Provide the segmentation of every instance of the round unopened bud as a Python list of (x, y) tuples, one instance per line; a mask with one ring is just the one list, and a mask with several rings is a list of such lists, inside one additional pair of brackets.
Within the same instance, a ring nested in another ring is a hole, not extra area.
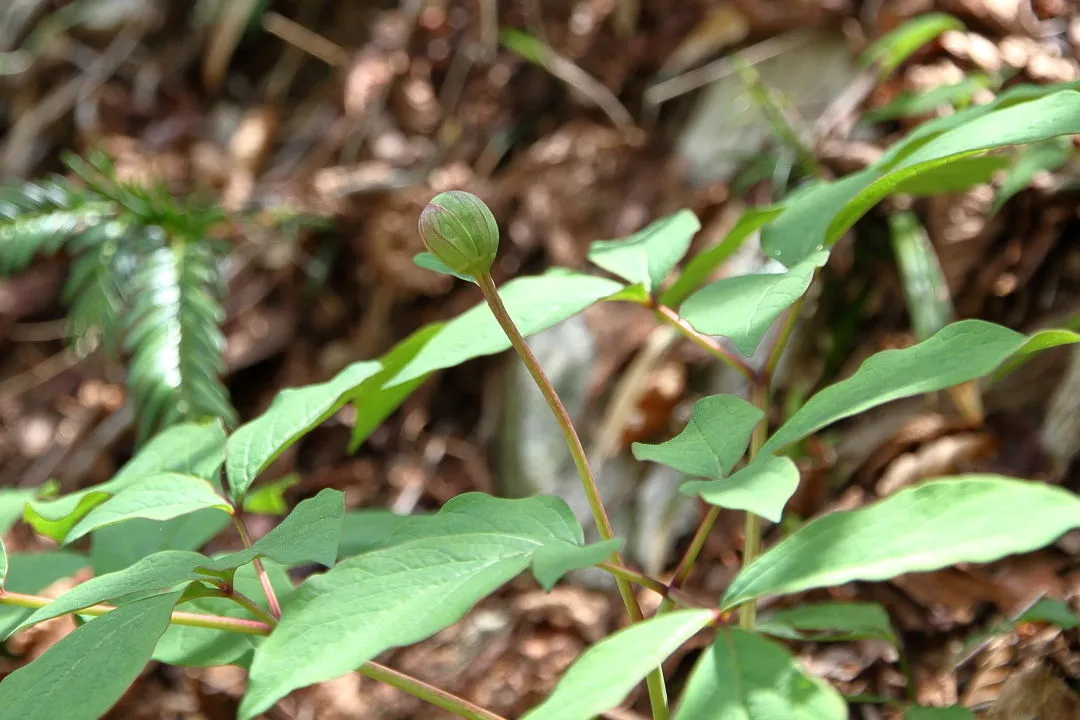
[(474, 277), (487, 272), (493, 263), (498, 249), (499, 233), (497, 224), (489, 208), (476, 196), (468, 192), (455, 190), (437, 194), (421, 212), (418, 225), (421, 237), (428, 251), (448, 268), (456, 273)]

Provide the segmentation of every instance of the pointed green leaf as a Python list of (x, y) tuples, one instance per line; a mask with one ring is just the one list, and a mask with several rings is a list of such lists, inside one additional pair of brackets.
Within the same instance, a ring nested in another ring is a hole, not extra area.
[(693, 294), (681, 305), (680, 313), (697, 331), (711, 335), (718, 335), (730, 338), (745, 357), (752, 357), (763, 337), (778, 317), (806, 292), (817, 268), (821, 267), (828, 261), (828, 252), (821, 251), (810, 255), (807, 259), (780, 273), (743, 275), (723, 279), (706, 286)]
[(699, 495), (706, 503), (727, 509), (748, 511), (774, 522), (779, 522), (787, 502), (797, 489), (800, 477), (798, 469), (790, 458), (765, 454), (761, 454), (752, 462), (729, 477), (708, 481), (689, 481), (678, 487), (681, 493), (687, 495)]
[(122, 606), (82, 625), (48, 649), (43, 655), (7, 676), (0, 684), (0, 704), (5, 716), (22, 720), (96, 720), (104, 715), (120, 698), (146, 665), (159, 638), (168, 626), (171, 613), (180, 593), (173, 593), (148, 598)]
[[(585, 275), (556, 268), (538, 276), (516, 278), (498, 289), (509, 314), (522, 334), (527, 336), (546, 329), (578, 313), (595, 303), (622, 290), (625, 285), (609, 279)], [(501, 352), (509, 348), (510, 343), (486, 303), (480, 303), (447, 323), (385, 386), (389, 387), (420, 378), (436, 370), (453, 367), (471, 359)]]
[(739, 218), (735, 225), (719, 243), (697, 254), (687, 262), (685, 267), (676, 279), (660, 296), (659, 303), (671, 307), (677, 307), (698, 288), (736, 251), (740, 248), (745, 240), (767, 223), (779, 216), (785, 209), (781, 206), (768, 206), (747, 209)]
[[(72, 576), (87, 565), (87, 560), (84, 555), (66, 550), (55, 550), (47, 552), (30, 554), (13, 554), (8, 557), (8, 570), (4, 588), (10, 592), (30, 594), (38, 593), (58, 580)], [(35, 610), (5, 605), (0, 607), (0, 639), (6, 638)]]
[(179, 551), (166, 551), (145, 558), (125, 570), (94, 577), (76, 586), (46, 606), (36, 610), (21, 624), (20, 629), (104, 602), (114, 601), (139, 594), (165, 592), (180, 584), (196, 579), (195, 569), (209, 559), (198, 553)]
[(763, 595), (788, 594), (812, 588), (833, 586), (856, 580), (881, 580), (912, 572), (928, 571), (962, 562), (982, 563), (1043, 547), (1080, 524), (1080, 496), (1039, 482), (1015, 480), (991, 475), (968, 475), (933, 481), (909, 488), (867, 507), (823, 516), (811, 521), (773, 547), (738, 574), (723, 597), (721, 605), (726, 610)]
[(904, 720), (974, 720), (975, 716), (971, 711), (964, 707), (960, 706), (940, 707), (910, 707), (905, 710), (904, 716)]
[(5, 488), (0, 490), (0, 535), (6, 533), (17, 521), (23, 517), (26, 504), (35, 497), (35, 489), (23, 489)]
[(288, 513), (288, 507), (285, 497), (285, 493), (300, 482), (300, 475), (296, 473), (290, 473), (282, 477), (258, 486), (246, 494), (243, 500), (243, 508), (245, 512), (259, 514), (283, 516)]
[(1052, 344), (1077, 341), (1080, 337), (1055, 331), (1043, 331), (1029, 338), (1009, 329), (979, 320), (967, 320), (948, 325), (927, 340), (905, 349), (883, 351), (868, 358), (851, 377), (822, 390), (808, 400), (765, 444), (763, 451), (777, 451), (832, 423), (893, 400), (948, 388), (987, 375), (1013, 355), (1032, 352)]
[(90, 556), (94, 574), (99, 575), (123, 569), (148, 556), (164, 550), (198, 551), (231, 524), (231, 516), (216, 509), (204, 509), (166, 521), (139, 519), (130, 519), (118, 524), (99, 528), (93, 532)]
[[(252, 650), (262, 639), (258, 636), (225, 632), (203, 628), (171, 624), (157, 644), (152, 658), (156, 661), (182, 667), (206, 667), (228, 665), (248, 666)], [(253, 618), (251, 613), (228, 598), (204, 597), (183, 604), (182, 609), (186, 611), (248, 619)], [(252, 564), (237, 569), (234, 581), (234, 588), (268, 611), (263, 588)], [(269, 560), (264, 560), (264, 567), (279, 600), (283, 601), (294, 589), (284, 566)]]
[(1022, 92), (999, 98), (991, 108), (982, 107), (960, 114), (962, 118), (916, 130), (891, 148), (874, 166), (831, 183), (817, 183), (792, 198), (786, 205), (784, 214), (764, 232), (762, 246), (766, 253), (790, 266), (822, 248), (830, 246), (873, 206), (888, 195), (912, 187), (918, 176), (933, 172), (946, 172), (945, 166), (998, 148), (1045, 140), (1053, 137), (1080, 133), (1080, 92), (1066, 90), (1039, 97), (1042, 91), (1021, 88)]
[(713, 643), (701, 656), (690, 677), (674, 716), (676, 720), (697, 720), (701, 718), (716, 720), (772, 720), (779, 717), (788, 720), (848, 720), (847, 704), (837, 691), (825, 682), (806, 674), (798, 661), (779, 645), (758, 635), (733, 628), (719, 630)]
[(449, 275), (468, 282), (475, 284), (475, 278), (455, 272), (449, 268), (437, 258), (434, 254), (425, 251), (414, 256), (413, 261), (417, 266), (440, 274)]
[(691, 210), (683, 209), (669, 216), (656, 220), (641, 230), (625, 238), (593, 242), (589, 247), (588, 259), (596, 265), (631, 283), (641, 283), (648, 293), (655, 291), (687, 252), (694, 235), (702, 226)]
[(635, 624), (614, 634), (585, 651), (570, 667), (545, 701), (525, 715), (523, 720), (589, 720), (617, 706), (646, 675), (659, 666), (665, 659), (710, 622), (716, 616), (712, 610), (679, 610)]
[(940, 331), (953, 315), (953, 306), (949, 289), (935, 249), (917, 215), (914, 211), (904, 210), (891, 213), (888, 219), (891, 243), (901, 277), (907, 303), (908, 314), (917, 339), (921, 341)]
[(65, 543), (69, 543), (96, 529), (136, 518), (163, 521), (196, 512), (200, 510), (214, 508), (232, 515), (232, 508), (226, 500), (220, 496), (209, 482), (198, 477), (176, 473), (161, 473), (124, 488), (109, 499), (94, 508), (74, 526), (65, 538)]
[(226, 471), (230, 497), (236, 502), (240, 501), (258, 475), (298, 439), (325, 421), (347, 402), (349, 394), (380, 369), (378, 362), (356, 362), (347, 367), (330, 380), (323, 383), (285, 390), (278, 394), (266, 412), (236, 430), (226, 443)]
[(355, 452), (373, 431), (386, 420), (427, 377), (427, 373), (402, 384), (387, 386), (388, 381), (396, 375), (443, 327), (442, 322), (424, 326), (397, 344), (378, 359), (381, 370), (366, 380), (348, 398), (355, 408), (357, 416), (349, 446), (349, 452)]
[(875, 603), (819, 603), (774, 611), (760, 618), (756, 626), (756, 631), (786, 639), (816, 641), (844, 641), (869, 638), (881, 639), (896, 645), (897, 641), (888, 615), (882, 607)]
[(266, 557), (289, 567), (307, 563), (318, 563), (328, 567), (334, 564), (341, 538), (342, 520), (344, 513), (344, 496), (342, 492), (328, 488), (322, 490), (314, 497), (303, 501), (272, 530), (254, 542), (250, 548), (214, 560), (203, 566), (209, 571), (220, 572), (228, 571), (251, 562), (256, 557)]
[(1063, 629), (1075, 629), (1080, 628), (1080, 616), (1073, 612), (1067, 604), (1059, 600), (1048, 598), (1043, 598), (1017, 618), (1015, 622), (1040, 622), (1052, 624)]
[(374, 548), (410, 521), (411, 516), (396, 513), (390, 510), (373, 508), (345, 512), (338, 554), (339, 559), (356, 555)]
[(916, 51), (948, 30), (964, 30), (964, 24), (954, 16), (939, 12), (921, 14), (911, 19), (874, 41), (860, 56), (859, 63), (865, 67), (875, 65), (879, 77), (886, 77)]
[(593, 566), (611, 558), (611, 554), (619, 551), (623, 543), (622, 539), (618, 538), (585, 546), (568, 543), (552, 543), (541, 548), (534, 555), (532, 566), (534, 576), (544, 589), (550, 591), (558, 580), (571, 571)]
[(435, 515), (412, 518), (371, 551), (343, 561), (324, 574), (308, 578), (284, 604), (280, 625), (255, 652), (248, 688), (239, 715), (248, 720), (294, 689), (342, 675), (390, 648), (414, 644), (459, 620), (475, 603), (530, 566), (540, 550), (549, 545), (583, 544), (583, 532), (568, 507), (559, 499), (541, 496), (517, 500), (498, 499), (475, 492), (454, 497)]
[(60, 543), (71, 528), (92, 509), (123, 488), (162, 472), (178, 472), (205, 478), (212, 477), (224, 460), (225, 433), (220, 422), (182, 424), (171, 427), (149, 440), (130, 461), (126, 463), (110, 481), (51, 500), (30, 500), (25, 511), (25, 519), (38, 532)]
[(762, 411), (744, 400), (731, 395), (716, 395), (703, 398), (693, 405), (690, 420), (681, 432), (672, 439), (660, 444), (633, 443), (632, 449), (635, 459), (664, 464), (688, 475), (709, 478), (721, 478), (728, 474), (745, 452), (754, 428), (763, 417)]

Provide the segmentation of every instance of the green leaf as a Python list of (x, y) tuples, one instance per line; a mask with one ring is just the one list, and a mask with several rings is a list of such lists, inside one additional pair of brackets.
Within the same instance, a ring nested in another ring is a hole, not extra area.
[(906, 709), (904, 715), (904, 720), (974, 720), (975, 716), (971, 711), (966, 708), (961, 706), (939, 707), (920, 707), (914, 706)]
[[(249, 666), (252, 650), (262, 639), (257, 636), (233, 633), (188, 626), (170, 625), (154, 649), (153, 659), (171, 665), (187, 667), (207, 667), (229, 665)], [(228, 598), (204, 597), (185, 603), (180, 607), (186, 611), (240, 618), (252, 619), (251, 613)], [(264, 591), (252, 564), (238, 569), (234, 579), (234, 588), (267, 610)], [(264, 559), (264, 567), (279, 600), (284, 600), (294, 590), (284, 566)]]
[(677, 611), (634, 624), (614, 634), (585, 651), (570, 667), (545, 701), (525, 715), (523, 720), (589, 720), (617, 706), (643, 678), (683, 644), (708, 624), (716, 616), (712, 610), (696, 610)]
[(924, 340), (943, 328), (954, 313), (950, 292), (935, 250), (917, 215), (909, 210), (890, 213), (889, 222), (892, 248), (896, 259), (904, 289), (910, 320), (918, 340)]
[(800, 477), (799, 470), (789, 457), (760, 454), (755, 460), (729, 477), (708, 481), (689, 481), (679, 487), (680, 493), (687, 495), (698, 495), (707, 503), (728, 509), (748, 511), (774, 522), (779, 522), (787, 502), (797, 489)]
[(731, 395), (716, 395), (703, 398), (693, 405), (690, 420), (681, 432), (673, 438), (661, 444), (632, 443), (632, 451), (636, 459), (664, 464), (688, 475), (709, 478), (721, 478), (727, 475), (744, 454), (754, 429), (764, 416), (760, 409), (741, 399)]
[(304, 387), (284, 390), (277, 395), (266, 412), (237, 429), (228, 440), (226, 446), (226, 472), (230, 496), (235, 503), (239, 503), (258, 475), (283, 452), (303, 436), (332, 416), (348, 401), (348, 395), (380, 369), (378, 362), (364, 361), (348, 366), (329, 381)]
[(413, 261), (417, 266), (440, 274), (449, 275), (471, 283), (477, 284), (473, 277), (458, 273), (450, 269), (433, 254), (425, 251), (414, 256)]
[(381, 370), (366, 380), (348, 398), (355, 408), (357, 415), (348, 449), (350, 453), (355, 452), (373, 431), (386, 420), (417, 387), (427, 379), (426, 374), (404, 383), (387, 386), (388, 381), (416, 356), (420, 351), (443, 327), (442, 322), (424, 326), (394, 346), (378, 360)]
[(669, 307), (677, 307), (699, 287), (708, 280), (709, 276), (740, 248), (745, 240), (767, 223), (773, 220), (783, 212), (783, 206), (767, 206), (749, 209), (741, 215), (735, 225), (721, 242), (699, 253), (689, 260), (684, 269), (676, 279), (660, 296), (659, 303)]
[(954, 16), (944, 13), (926, 13), (914, 17), (875, 41), (864, 51), (859, 60), (860, 64), (865, 67), (876, 65), (879, 78), (884, 78), (891, 74), (893, 70), (919, 49), (949, 30), (964, 30), (964, 24)]
[(35, 497), (35, 489), (24, 489), (2, 488), (0, 492), (0, 535), (5, 534), (17, 521), (23, 517), (26, 504)]
[[(498, 290), (511, 317), (522, 334), (527, 336), (551, 327), (597, 302), (622, 290), (624, 286), (616, 281), (572, 272), (556, 268), (542, 275), (513, 279)], [(387, 383), (387, 387), (421, 378), (434, 371), (455, 366), (471, 359), (501, 352), (510, 347), (510, 343), (485, 302), (481, 303), (450, 321)]]
[(67, 331), (77, 353), (82, 355), (92, 350), (99, 338), (106, 352), (115, 355), (119, 349), (119, 334), (124, 324), (123, 319), (128, 306), (125, 289), (131, 284), (134, 270), (138, 266), (137, 233), (147, 233), (146, 228), (126, 218), (103, 223), (86, 232), (79, 242), (71, 243), (75, 254), (63, 292), (63, 301), (69, 304)]
[(52, 500), (30, 500), (25, 511), (26, 521), (39, 533), (60, 542), (71, 528), (92, 509), (120, 490), (149, 476), (167, 472), (183, 473), (205, 478), (213, 477), (224, 460), (225, 432), (219, 421), (176, 425), (164, 431), (147, 442), (132, 459), (124, 465), (110, 481)]
[[(11, 592), (30, 594), (38, 593), (58, 580), (72, 576), (87, 565), (87, 558), (83, 555), (65, 550), (55, 550), (49, 552), (30, 554), (13, 554), (8, 557), (8, 570), (4, 588)], [(0, 638), (7, 638), (34, 610), (5, 605), (0, 607)]]
[(869, 638), (884, 640), (894, 645), (898, 642), (890, 622), (889, 616), (881, 606), (875, 603), (820, 603), (775, 611), (760, 619), (756, 627), (757, 631), (784, 639), (815, 641), (844, 641)]
[(346, 512), (343, 518), (343, 524), (338, 554), (339, 559), (356, 555), (374, 548), (408, 522), (412, 516), (399, 514), (386, 509), (363, 509)]
[(268, 557), (285, 566), (293, 566), (309, 563), (317, 563), (328, 567), (334, 564), (341, 538), (342, 519), (344, 514), (344, 496), (342, 492), (327, 488), (319, 492), (315, 497), (304, 500), (272, 530), (254, 542), (252, 547), (212, 561), (204, 567), (215, 572), (228, 571), (251, 562), (256, 556)]
[[(1068, 90), (1035, 99), (964, 116), (968, 120), (960, 125), (936, 126), (931, 130), (913, 133), (871, 167), (832, 183), (819, 183), (802, 192), (787, 205), (784, 213), (764, 234), (762, 246), (766, 253), (790, 266), (822, 248), (830, 246), (873, 206), (888, 195), (915, 187), (918, 176), (933, 172), (949, 173), (945, 166), (996, 149), (1080, 132), (1080, 93)], [(944, 127), (951, 128), (933, 135)]]
[(288, 513), (288, 505), (284, 496), (285, 492), (299, 483), (302, 477), (297, 473), (290, 473), (280, 478), (259, 486), (245, 495), (243, 499), (243, 508), (245, 512), (281, 516)]
[(690, 210), (683, 209), (672, 215), (656, 220), (641, 230), (625, 238), (594, 242), (589, 246), (588, 259), (596, 265), (629, 282), (642, 284), (647, 292), (651, 293), (658, 288), (686, 253), (694, 236), (701, 228), (700, 222)]
[(559, 579), (571, 571), (593, 566), (610, 559), (611, 555), (619, 550), (624, 542), (621, 538), (609, 540), (585, 546), (569, 543), (552, 543), (537, 550), (534, 556), (532, 566), (533, 573), (538, 582), (545, 590), (550, 591)]
[(765, 334), (778, 317), (807, 291), (815, 271), (827, 262), (829, 254), (823, 251), (810, 255), (807, 259), (780, 273), (743, 275), (723, 279), (706, 286), (693, 294), (682, 305), (679, 312), (697, 331), (711, 335), (720, 335), (731, 339), (744, 356), (751, 357)]
[(960, 107), (969, 105), (977, 92), (990, 87), (990, 79), (985, 74), (974, 73), (966, 75), (959, 83), (939, 86), (925, 92), (903, 91), (883, 107), (868, 111), (863, 117), (872, 122), (881, 122), (904, 117), (916, 117), (930, 114), (942, 107)]
[(413, 644), (456, 622), (478, 601), (533, 564), (538, 552), (546, 546), (583, 545), (583, 533), (567, 505), (557, 498), (540, 496), (517, 500), (498, 499), (478, 493), (467, 493), (451, 499), (437, 514), (412, 518), (373, 550), (341, 562), (326, 573), (308, 578), (284, 604), (281, 623), (255, 653), (247, 691), (239, 715), (248, 720), (294, 689), (343, 675), (388, 649)]
[(813, 396), (766, 441), (763, 451), (778, 451), (827, 425), (893, 400), (945, 389), (986, 375), (1012, 356), (1034, 351), (1050, 345), (1076, 341), (1080, 336), (1059, 331), (1045, 331), (1028, 338), (1009, 329), (979, 320), (966, 320), (948, 325), (930, 338), (909, 348), (879, 352), (866, 360), (852, 376), (822, 390)]
[(135, 518), (163, 521), (205, 509), (213, 508), (232, 514), (233, 510), (227, 501), (221, 497), (207, 480), (193, 476), (176, 473), (161, 473), (124, 488), (103, 503), (95, 507), (80, 520), (65, 537), (65, 543), (69, 543), (96, 529)]
[(901, 181), (889, 191), (889, 195), (904, 194), (926, 197), (943, 194), (961, 192), (979, 184), (989, 183), (996, 173), (1008, 167), (1012, 162), (1011, 153), (1000, 150), (987, 154), (965, 156), (921, 172)]
[(1043, 598), (1017, 618), (1016, 623), (1029, 622), (1039, 622), (1052, 624), (1063, 629), (1073, 629), (1080, 628), (1080, 617), (1066, 604), (1062, 601), (1048, 598)]
[(8, 560), (6, 550), (3, 543), (2, 538), (0, 538), (0, 590), (3, 590), (7, 575), (8, 567)]
[(28, 720), (97, 720), (115, 704), (143, 670), (159, 638), (168, 626), (171, 613), (180, 593), (172, 593), (148, 598), (122, 606), (82, 625), (49, 648), (43, 655), (7, 676), (0, 684), (0, 704), (6, 717)]
[(36, 610), (20, 625), (21, 629), (104, 602), (117, 600), (147, 593), (157, 594), (171, 590), (176, 586), (200, 578), (194, 570), (207, 562), (208, 558), (198, 553), (182, 551), (165, 551), (148, 557), (121, 571), (94, 577), (78, 585), (47, 605)]
[(1067, 163), (1073, 154), (1072, 139), (1065, 137), (1057, 137), (1035, 143), (1023, 149), (995, 195), (994, 203), (989, 214), (996, 214), (1010, 198), (1028, 187), (1038, 172), (1057, 170)]
[(161, 428), (182, 422), (217, 418), (232, 426), (236, 420), (223, 383), (225, 339), (220, 327), (226, 317), (220, 303), (222, 281), (213, 244), (203, 239), (159, 247), (143, 256), (133, 274), (130, 295), (134, 303), (126, 315), (124, 347), (131, 357), (128, 373), (128, 384), (136, 411), (138, 436), (144, 440)]
[(697, 720), (702, 717), (717, 720), (772, 720), (779, 717), (788, 720), (846, 720), (848, 716), (847, 704), (837, 691), (824, 681), (806, 674), (799, 662), (780, 646), (758, 635), (733, 628), (720, 629), (713, 643), (700, 657), (689, 679), (674, 716), (675, 720)]
[(906, 573), (932, 570), (962, 562), (982, 563), (1043, 547), (1071, 529), (1080, 526), (1080, 498), (1064, 490), (1033, 481), (1021, 481), (990, 475), (968, 475), (933, 481), (909, 488), (867, 507), (819, 517), (800, 528), (738, 573), (720, 603), (725, 610), (765, 595), (788, 594), (817, 587), (829, 587), (856, 580), (882, 580)]
[(197, 551), (222, 532), (231, 522), (230, 516), (216, 509), (206, 509), (162, 522), (143, 519), (130, 519), (118, 524), (103, 527), (93, 531), (90, 556), (95, 576), (123, 569), (148, 556), (164, 550), (180, 550)]

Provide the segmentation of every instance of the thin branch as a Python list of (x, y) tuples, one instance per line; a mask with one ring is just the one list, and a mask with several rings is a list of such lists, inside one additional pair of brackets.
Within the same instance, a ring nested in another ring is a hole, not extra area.
[(658, 305), (653, 308), (659, 317), (701, 348), (713, 355), (722, 362), (738, 372), (753, 383), (755, 379), (755, 372), (746, 361), (739, 357), (712, 338), (697, 331), (683, 318), (675, 311), (669, 307), (662, 305)]
[(358, 670), (361, 674), (394, 687), (437, 707), (447, 710), (466, 720), (505, 720), (504, 718), (457, 696), (393, 669), (373, 662), (368, 662)]
[[(281, 608), (272, 584), (260, 558), (256, 557), (252, 562), (266, 597), (271, 615), (278, 620), (281, 615)], [(238, 508), (233, 516), (234, 523), (238, 531), (245, 548), (250, 548), (252, 544), (241, 516), (242, 511)]]
[[(268, 635), (271, 629), (269, 625), (259, 621), (198, 613), (175, 611), (171, 614), (170, 624), (219, 630), (228, 632), (252, 635)], [(55, 599), (46, 597), (2, 591), (0, 595), (0, 605), (5, 605), (36, 609), (50, 605)], [(99, 604), (76, 611), (72, 614), (94, 617), (100, 616), (115, 609), (113, 605)]]

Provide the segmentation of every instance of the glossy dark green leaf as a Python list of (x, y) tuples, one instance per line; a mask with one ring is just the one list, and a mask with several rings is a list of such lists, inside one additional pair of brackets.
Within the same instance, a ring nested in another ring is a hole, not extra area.
[(798, 469), (790, 458), (762, 453), (752, 462), (729, 477), (706, 481), (689, 481), (678, 487), (681, 494), (696, 495), (709, 504), (728, 509), (748, 511), (774, 522), (780, 522), (785, 505), (797, 489), (800, 477)]
[(651, 223), (641, 230), (625, 238), (592, 242), (589, 248), (588, 259), (596, 265), (633, 284), (641, 284), (649, 294), (658, 289), (665, 279), (687, 252), (694, 235), (702, 227), (697, 218), (691, 211), (684, 209)]
[(829, 514), (810, 521), (754, 561), (735, 577), (720, 603), (725, 610), (765, 595), (789, 594), (817, 587), (829, 587), (857, 580), (882, 580), (906, 573), (928, 571), (964, 562), (983, 563), (1044, 547), (1074, 527), (1080, 527), (1080, 497), (1062, 489), (1037, 482), (1016, 480), (990, 475), (968, 475), (931, 481), (908, 488), (865, 508)]
[(281, 391), (263, 414), (238, 428), (229, 438), (226, 445), (226, 474), (230, 498), (239, 503), (258, 475), (283, 452), (304, 435), (325, 421), (346, 403), (350, 394), (381, 368), (377, 362), (366, 361), (353, 363), (327, 382)]
[(733, 628), (725, 628), (718, 631), (714, 642), (700, 656), (676, 709), (674, 720), (772, 720), (779, 717), (788, 720), (848, 720), (847, 704), (837, 691), (825, 682), (806, 673), (800, 663), (781, 646), (756, 634)]
[(754, 428), (763, 417), (762, 411), (744, 400), (731, 395), (715, 395), (703, 398), (695, 403), (691, 411), (691, 418), (682, 431), (672, 439), (660, 444), (634, 443), (631, 448), (636, 459), (664, 464), (688, 475), (706, 478), (720, 478), (726, 476), (745, 453)]
[[(526, 336), (549, 328), (623, 289), (624, 285), (613, 280), (576, 273), (557, 268), (538, 276), (516, 278), (499, 288), (500, 295), (511, 317), (522, 334)], [(510, 343), (486, 303), (480, 303), (444, 325), (385, 386), (391, 386), (422, 378), (434, 371), (455, 366), (471, 359), (501, 352), (511, 347)]]
[(709, 623), (714, 617), (713, 610), (694, 610), (676, 611), (635, 624), (612, 635), (585, 651), (570, 667), (545, 701), (525, 715), (523, 720), (589, 720), (617, 706), (646, 675), (657, 668), (672, 653)]

